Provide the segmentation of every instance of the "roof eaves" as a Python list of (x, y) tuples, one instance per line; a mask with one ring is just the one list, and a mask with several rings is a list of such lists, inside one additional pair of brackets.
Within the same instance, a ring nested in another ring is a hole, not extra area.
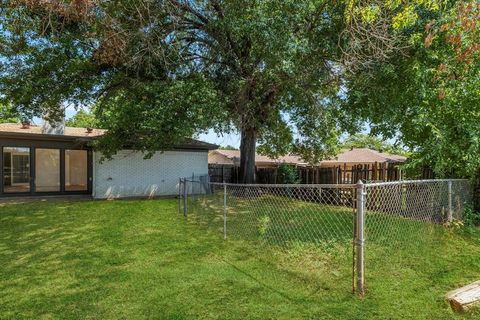
[(72, 141), (79, 140), (90, 141), (100, 136), (80, 136), (60, 135), (44, 134), (32, 133), (12, 132), (0, 131), (0, 137), (6, 138), (10, 138), (30, 140), (37, 140), (60, 141)]

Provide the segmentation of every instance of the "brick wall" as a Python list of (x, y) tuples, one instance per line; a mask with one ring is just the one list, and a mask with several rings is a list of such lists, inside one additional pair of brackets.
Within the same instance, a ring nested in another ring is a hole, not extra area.
[(115, 155), (112, 160), (106, 160), (102, 163), (98, 162), (102, 155), (95, 152), (94, 159), (94, 171), (93, 194), (94, 198), (113, 198), (166, 196), (178, 194), (178, 181), (180, 177), (185, 177), (194, 175), (204, 175), (208, 174), (208, 151), (169, 151), (162, 153), (156, 153), (151, 159), (143, 159), (143, 154), (128, 150), (124, 150)]

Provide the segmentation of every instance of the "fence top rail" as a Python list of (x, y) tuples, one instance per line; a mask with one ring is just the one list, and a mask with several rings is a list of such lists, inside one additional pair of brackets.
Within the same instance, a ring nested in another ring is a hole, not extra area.
[(211, 185), (222, 186), (227, 185), (225, 186), (240, 187), (251, 187), (274, 188), (326, 188), (335, 189), (333, 188), (342, 189), (349, 189), (357, 187), (355, 184), (244, 184), (228, 183), (210, 182)]
[(364, 183), (365, 188), (366, 187), (374, 187), (385, 186), (396, 185), (417, 184), (430, 184), (440, 182), (467, 182), (470, 180), (466, 179), (431, 179), (429, 180), (402, 180), (398, 181), (382, 182), (376, 182)]
[(199, 183), (203, 183), (203, 182), (199, 180), (194, 180), (193, 178), (193, 181), (190, 177), (190, 179), (181, 179), (182, 182), (186, 182)]

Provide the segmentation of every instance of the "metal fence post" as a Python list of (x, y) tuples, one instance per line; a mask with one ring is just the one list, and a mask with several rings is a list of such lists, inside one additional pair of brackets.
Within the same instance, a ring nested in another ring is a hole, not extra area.
[(452, 222), (453, 220), (453, 215), (452, 198), (452, 182), (450, 179), (448, 182), (448, 218), (448, 222)]
[(364, 237), (365, 215), (364, 208), (365, 210), (365, 188), (363, 182), (359, 180), (356, 187), (357, 191), (357, 200), (356, 231), (356, 237), (355, 241), (356, 245), (356, 263), (357, 285), (357, 291), (360, 295), (364, 295), (364, 269), (365, 265), (364, 256), (364, 245), (365, 241)]
[(178, 191), (178, 210), (179, 214), (181, 213), (181, 209), (182, 195), (182, 178), (179, 178)]
[(226, 183), (223, 184), (224, 188), (223, 207), (223, 211), (224, 229), (224, 241), (227, 237), (227, 187)]
[(183, 185), (183, 201), (184, 207), (183, 209), (184, 217), (187, 217), (188, 210), (187, 207), (187, 180), (185, 177)]

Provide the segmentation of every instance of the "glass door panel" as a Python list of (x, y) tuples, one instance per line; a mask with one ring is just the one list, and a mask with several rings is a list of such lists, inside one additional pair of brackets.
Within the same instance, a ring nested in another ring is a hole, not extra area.
[(88, 158), (86, 150), (65, 150), (65, 191), (88, 191)]
[(60, 150), (56, 149), (44, 149), (37, 148), (35, 151), (35, 192), (60, 192)]
[(4, 166), (3, 171), (3, 185), (5, 193), (28, 192), (30, 191), (30, 148), (18, 147), (3, 147), (3, 162)]

